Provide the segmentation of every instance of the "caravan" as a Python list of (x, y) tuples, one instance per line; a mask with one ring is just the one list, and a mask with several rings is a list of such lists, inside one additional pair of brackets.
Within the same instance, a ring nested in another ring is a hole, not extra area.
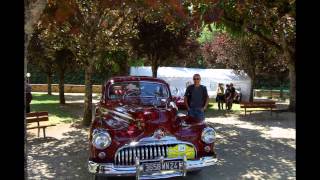
[[(232, 83), (237, 90), (241, 92), (241, 96), (242, 101), (248, 101), (250, 96), (251, 83), (251, 79), (247, 74), (242, 71), (236, 71), (232, 69), (204, 69), (196, 68), (174, 67), (158, 67), (157, 77), (162, 79), (166, 81), (170, 86), (171, 92), (173, 96), (178, 97), (183, 97), (187, 86), (193, 83), (192, 80), (193, 75), (197, 73), (201, 75), (201, 84), (205, 85), (207, 88), (209, 96), (212, 99), (216, 97), (216, 90), (219, 83), (227, 84)], [(130, 67), (130, 75), (135, 76), (152, 76), (151, 66), (145, 66), (141, 67)], [(180, 99), (181, 103), (184, 100)]]

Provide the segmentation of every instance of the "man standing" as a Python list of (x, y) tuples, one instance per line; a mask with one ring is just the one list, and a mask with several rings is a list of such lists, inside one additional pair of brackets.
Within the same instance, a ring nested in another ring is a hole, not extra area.
[(184, 97), (185, 101), (185, 107), (186, 105), (188, 111), (188, 115), (198, 119), (202, 121), (204, 120), (205, 116), (204, 117), (204, 112), (208, 106), (209, 98), (207, 91), (206, 86), (200, 84), (201, 78), (199, 74), (194, 74), (193, 78), (194, 84), (189, 85), (186, 90)]
[(28, 83), (26, 83), (26, 88), (25, 92), (26, 98), (26, 113), (29, 113), (30, 111), (30, 105), (32, 98), (31, 90), (32, 92), (31, 88), (32, 89), (30, 84)]
[(218, 108), (219, 110), (222, 109), (223, 111), (224, 96), (224, 88), (222, 83), (220, 83), (219, 82), (218, 87), (216, 91), (217, 93), (216, 100), (218, 104)]
[(231, 109), (230, 104), (232, 98), (231, 97), (231, 92), (229, 84), (226, 84), (225, 97), (226, 109), (229, 110)]
[(232, 83), (230, 83), (230, 89), (231, 97), (230, 102), (230, 106), (229, 110), (231, 110), (234, 98), (236, 94), (236, 92), (234, 87)]

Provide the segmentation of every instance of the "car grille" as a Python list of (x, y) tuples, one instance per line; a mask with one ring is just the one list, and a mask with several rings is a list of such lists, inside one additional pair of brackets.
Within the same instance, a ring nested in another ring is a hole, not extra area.
[(170, 144), (172, 145), (149, 145), (141, 146), (127, 147), (120, 149), (117, 153), (115, 157), (115, 164), (118, 165), (134, 165), (135, 163), (135, 158), (137, 157), (141, 160), (150, 160), (155, 159), (162, 156), (165, 158), (167, 157), (168, 149), (169, 146), (174, 146), (174, 144)]

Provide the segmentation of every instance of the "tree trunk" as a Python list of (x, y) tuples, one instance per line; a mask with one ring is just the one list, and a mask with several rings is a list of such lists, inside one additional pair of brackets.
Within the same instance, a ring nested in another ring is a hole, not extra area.
[(290, 98), (289, 109), (290, 111), (295, 112), (296, 110), (296, 74), (295, 63), (290, 61), (288, 65), (289, 72), (290, 84)]
[(85, 68), (85, 93), (84, 104), (84, 108), (83, 125), (88, 126), (91, 124), (92, 112), (92, 79), (93, 69), (92, 65), (90, 65)]
[(120, 68), (120, 72), (119, 75), (126, 76), (130, 75), (129, 74), (129, 68), (128, 61), (126, 58), (125, 61), (124, 61), (119, 64)]
[[(24, 49), (25, 69), (24, 69), (26, 74), (27, 70), (27, 63), (28, 65), (27, 56), (27, 48), (29, 44), (30, 38), (31, 40), (31, 35), (33, 32), (33, 27), (34, 25), (38, 20), (44, 8), (47, 3), (47, 1), (43, 1), (39, 0), (36, 1), (24, 0), (25, 13), (24, 19), (25, 24), (24, 29), (25, 34)], [(27, 149), (26, 126), (26, 117), (24, 120), (24, 155), (24, 179), (28, 179), (27, 162), (27, 158), (26, 158), (28, 153)]]
[(279, 97), (280, 95), (279, 99), (282, 100), (283, 100), (283, 85), (281, 80), (280, 87), (280, 93)]
[(158, 66), (156, 58), (155, 60), (152, 60), (152, 77), (157, 78), (157, 74)]
[(47, 74), (47, 77), (48, 89), (47, 88), (48, 95), (52, 95), (52, 74)]
[(290, 98), (289, 109), (287, 110), (294, 112), (296, 111), (296, 75), (295, 56), (295, 52), (289, 50), (289, 46), (284, 35), (281, 36), (282, 41), (281, 41), (283, 48), (283, 52), (286, 59), (288, 63), (289, 74), (290, 84)]
[(253, 97), (254, 93), (253, 94), (255, 81), (256, 78), (254, 72), (251, 76), (251, 86), (250, 91), (249, 102), (253, 102), (254, 98), (254, 95)]
[(64, 71), (60, 70), (59, 73), (59, 98), (60, 104), (65, 104), (64, 88)]

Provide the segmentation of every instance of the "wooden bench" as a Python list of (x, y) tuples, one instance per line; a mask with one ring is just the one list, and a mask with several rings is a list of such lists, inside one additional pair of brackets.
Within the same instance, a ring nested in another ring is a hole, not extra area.
[(45, 122), (49, 121), (48, 114), (48, 112), (29, 112), (31, 113), (26, 113), (26, 119), (27, 125), (34, 123), (38, 123), (37, 124), (36, 126), (27, 127), (27, 129), (38, 129), (38, 138), (40, 135), (40, 131), (41, 127), (43, 129), (43, 133), (44, 137), (46, 137), (45, 130), (46, 128), (52, 126), (56, 126), (53, 124), (40, 125), (40, 122)]
[[(240, 108), (244, 108), (245, 112), (245, 116), (246, 115), (247, 109), (252, 108), (265, 108), (270, 109), (270, 110), (272, 116), (272, 109), (275, 109), (276, 107), (275, 101), (265, 101), (259, 100), (261, 101), (245, 102), (241, 102), (240, 104)], [(251, 111), (250, 112), (251, 114)]]

